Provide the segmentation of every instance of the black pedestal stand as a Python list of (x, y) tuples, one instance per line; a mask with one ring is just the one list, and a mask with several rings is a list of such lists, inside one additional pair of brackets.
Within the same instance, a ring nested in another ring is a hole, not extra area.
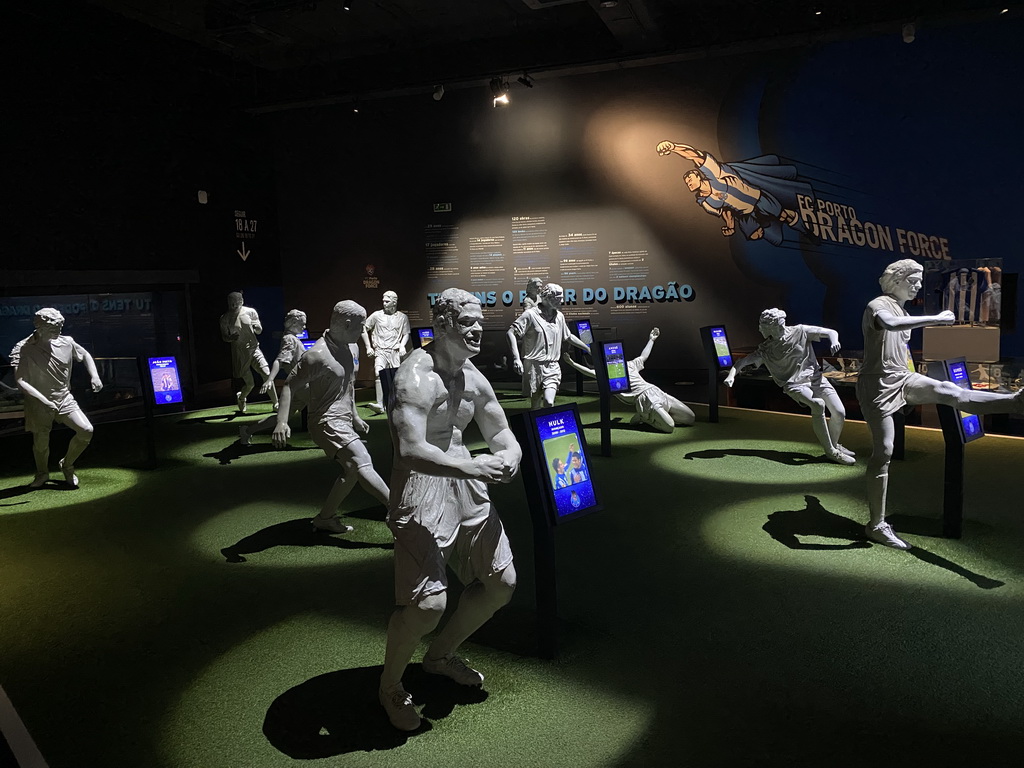
[(939, 404), (937, 408), (944, 440), (943, 520), (943, 537), (961, 539), (963, 522), (965, 446), (958, 427), (959, 416), (953, 407)]

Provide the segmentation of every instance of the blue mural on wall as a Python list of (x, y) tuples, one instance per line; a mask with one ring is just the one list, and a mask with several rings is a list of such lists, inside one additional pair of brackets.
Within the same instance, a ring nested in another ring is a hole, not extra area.
[[(1024, 21), (1010, 19), (932, 29), (921, 23), (914, 43), (904, 44), (898, 30), (879, 36), (554, 78), (505, 112), (482, 107), (470, 91), (445, 100), (446, 118), (439, 119), (435, 103), (403, 102), (401, 116), (354, 123), (344, 110), (292, 117), (282, 125), (280, 145), (288, 148), (280, 179), (288, 253), (302, 253), (310, 268), (289, 273), (289, 291), (314, 306), (335, 300), (334, 284), (364, 272), (366, 264), (393, 265), (385, 279), (402, 294), (426, 296), (455, 282), (484, 296), (496, 329), (514, 313), (525, 276), (536, 274), (578, 291), (579, 303), (567, 307), (639, 344), (653, 325), (729, 323), (739, 347), (757, 343), (756, 316), (765, 307), (780, 306), (794, 322), (836, 327), (851, 354), (862, 346), (860, 319), (866, 303), (879, 294), (878, 278), (887, 264), (908, 256), (932, 265), (954, 265), (963, 260), (1003, 257), (1003, 275), (1020, 272), (1022, 258), (1016, 251), (1015, 185), (1023, 170), (1015, 145), (1024, 105), (1009, 88), (1024, 56), (1018, 40)], [(699, 365), (699, 350), (688, 333), (665, 342), (679, 366)], [(388, 149), (406, 137), (412, 123), (431, 152), (397, 158)], [(659, 302), (654, 288), (690, 285), (692, 301)], [(1020, 333), (1003, 324), (1003, 355), (1024, 357)], [(335, 182), (341, 173), (367, 180), (357, 194)], [(353, 285), (356, 299), (377, 300), (366, 283)], [(341, 129), (351, 138), (339, 147), (333, 139)], [(650, 285), (651, 298), (629, 295)], [(672, 143), (659, 157), (659, 142)]]
[[(733, 238), (733, 252), (756, 277), (785, 283), (790, 314), (807, 322), (822, 322), (840, 328), (851, 344), (859, 333), (859, 317), (865, 302), (878, 293), (877, 277), (888, 262), (909, 257), (920, 261), (1004, 258), (1004, 272), (1019, 272), (1022, 266), (1012, 219), (1005, 215), (1013, 206), (1022, 165), (1016, 148), (1024, 107), (1019, 99), (1008, 98), (1005, 81), (994, 73), (1019, 72), (1024, 61), (1019, 44), (1020, 21), (1002, 20), (991, 23), (920, 31), (914, 43), (906, 45), (897, 34), (831, 43), (794, 55), (780, 57), (751, 77), (737, 82), (722, 104), (718, 131), (724, 166), (739, 167), (731, 159), (774, 153), (781, 167), (789, 166), (814, 191), (798, 196), (796, 206), (800, 223), (778, 238)], [(1003, 356), (1024, 356), (1019, 333), (1004, 326)], [(777, 249), (796, 249), (801, 258), (781, 257)]]

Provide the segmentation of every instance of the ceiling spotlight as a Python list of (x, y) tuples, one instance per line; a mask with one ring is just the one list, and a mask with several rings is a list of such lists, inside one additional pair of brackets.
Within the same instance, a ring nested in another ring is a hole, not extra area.
[(529, 73), (524, 72), (523, 75), (517, 78), (517, 83), (518, 82), (528, 88), (533, 88), (533, 82), (532, 78), (527, 74)]
[(443, 85), (439, 84), (434, 88), (432, 96), (433, 100), (440, 101), (443, 97), (445, 92)]
[(817, 16), (821, 16), (823, 12), (823, 5), (819, 3), (812, 5), (813, 14)]
[(500, 78), (493, 78), (490, 82), (490, 86), (493, 96), (493, 107), (509, 105), (510, 101), (508, 94), (509, 87), (508, 82)]
[(909, 22), (902, 25), (902, 38), (905, 43), (913, 43), (916, 37), (916, 28), (914, 22)]
[(342, 7), (344, 11), (351, 11), (354, 0), (343, 0)]

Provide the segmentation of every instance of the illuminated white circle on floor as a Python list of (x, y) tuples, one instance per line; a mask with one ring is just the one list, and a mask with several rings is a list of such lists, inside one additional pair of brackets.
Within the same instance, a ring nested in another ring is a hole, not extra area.
[(27, 489), (27, 485), (32, 479), (31, 475), (0, 481), (0, 517), (11, 515), (55, 511), (63, 512), (81, 507), (95, 501), (104, 500), (133, 489), (139, 479), (139, 472), (130, 469), (105, 467), (93, 468), (84, 465), (75, 472), (79, 478), (79, 488), (70, 489), (64, 482), (63, 474), (59, 471), (51, 472), (51, 481), (39, 489)]
[[(906, 517), (895, 517), (898, 532), (916, 548), (907, 553), (869, 542), (863, 529), (868, 516), (865, 503), (860, 495), (810, 490), (803, 492), (752, 497), (714, 509), (703, 518), (700, 531), (706, 545), (724, 557), (764, 568), (776, 568), (786, 571), (800, 570), (831, 578), (845, 578), (874, 583), (914, 585), (971, 592), (987, 599), (1020, 599), (1020, 588), (1010, 583), (1015, 574), (969, 542), (938, 537), (940, 521), (924, 519), (908, 521)], [(900, 520), (913, 531), (928, 531), (928, 535), (898, 530)]]
[(314, 529), (309, 519), (319, 510), (308, 505), (263, 501), (244, 504), (229, 509), (205, 521), (194, 530), (190, 545), (204, 558), (243, 569), (260, 568), (311, 568), (354, 564), (372, 560), (390, 561), (393, 556), (392, 535), (383, 521), (384, 510), (379, 505), (349, 512), (346, 508), (354, 505), (348, 502), (340, 513), (340, 521), (355, 528), (352, 532), (342, 535), (325, 533)]
[[(225, 766), (295, 766), (295, 757), (282, 750), (299, 742), (308, 750), (305, 759), (332, 758), (331, 765), (380, 765), (415, 768), (453, 764), (468, 765), (578, 765), (581, 748), (592, 765), (618, 765), (650, 727), (655, 713), (652, 702), (580, 681), (568, 663), (565, 672), (545, 661), (466, 642), (461, 651), (485, 675), (486, 700), (456, 704), (449, 714), (430, 718), (431, 730), (411, 736), (392, 730), (375, 699), (384, 642), (386, 610), (380, 611), (381, 626), (371, 626), (321, 614), (301, 614), (254, 633), (199, 670), (164, 720), (160, 745), (168, 765)], [(302, 695), (313, 687), (321, 696)], [(413, 657), (418, 665), (423, 649)]]
[(766, 439), (708, 439), (692, 441), (676, 441), (650, 453), (650, 463), (660, 469), (682, 475), (733, 484), (737, 483), (757, 485), (814, 485), (824, 483), (840, 483), (863, 479), (866, 456), (859, 456), (855, 465), (839, 465), (824, 459), (822, 449), (815, 443)]

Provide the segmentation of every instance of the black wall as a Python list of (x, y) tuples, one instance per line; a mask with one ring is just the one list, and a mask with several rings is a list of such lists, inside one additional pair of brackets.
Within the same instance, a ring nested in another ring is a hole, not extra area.
[[(96, 273), (95, 287), (102, 288), (104, 271), (197, 270), (200, 282), (191, 289), (201, 382), (229, 377), (229, 361), (216, 325), (229, 290), (280, 285), (274, 185), (267, 143), (257, 122), (239, 109), (238, 70), (186, 43), (82, 2), (17, 4), (10, 17), (8, 54), (21, 74), (7, 80), (10, 89), (3, 121), (11, 136), (4, 171), (6, 191), (5, 226), (0, 229), (1, 270), (66, 270)], [(239, 209), (259, 222), (258, 238), (246, 242), (247, 260), (238, 256), (234, 212)], [(80, 287), (63, 285), (55, 278), (35, 288), (0, 286), (5, 294), (80, 292)], [(208, 192), (208, 204), (198, 203), (198, 190)], [(279, 327), (280, 318), (264, 318), (266, 326)], [(269, 355), (277, 346), (268, 342)]]

